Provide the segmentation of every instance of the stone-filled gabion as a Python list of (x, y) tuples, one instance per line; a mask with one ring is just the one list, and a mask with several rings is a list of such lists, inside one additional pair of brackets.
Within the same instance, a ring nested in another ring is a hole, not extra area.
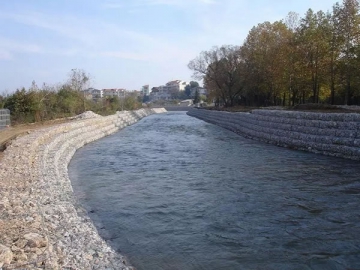
[(360, 160), (360, 114), (356, 113), (327, 113), (301, 112), (278, 110), (254, 110), (249, 113), (238, 112), (234, 113), (229, 112), (200, 109), (192, 109), (187, 114), (228, 129), (245, 137), (281, 146), (293, 148), (307, 151), (356, 160)]
[(67, 171), (68, 163), (77, 149), (88, 143), (113, 133), (126, 126), (134, 123), (142, 118), (151, 114), (164, 112), (164, 109), (140, 109), (142, 110), (118, 112), (114, 115), (103, 117), (93, 117), (83, 120), (75, 120), (69, 123), (35, 131), (14, 141), (5, 151), (0, 168), (0, 269), (133, 269), (126, 262), (124, 257), (113, 251), (100, 236), (84, 210), (79, 205), (73, 195), (73, 191)]

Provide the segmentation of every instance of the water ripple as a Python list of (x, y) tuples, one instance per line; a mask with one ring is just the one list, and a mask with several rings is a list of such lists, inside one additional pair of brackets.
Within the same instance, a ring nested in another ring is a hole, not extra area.
[(178, 112), (151, 116), (113, 135), (86, 146), (76, 153), (69, 167), (70, 174), (76, 195), (98, 227), (101, 234), (117, 250), (128, 256), (131, 263), (139, 270), (164, 269), (197, 269), (360, 269), (360, 216), (359, 212), (360, 198), (360, 167), (358, 162), (328, 157), (276, 147), (245, 139), (228, 131)]

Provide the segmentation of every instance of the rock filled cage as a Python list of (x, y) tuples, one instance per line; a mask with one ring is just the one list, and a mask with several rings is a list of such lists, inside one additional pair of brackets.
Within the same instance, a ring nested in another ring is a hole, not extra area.
[(0, 109), (0, 129), (6, 128), (6, 127), (10, 126), (10, 110), (6, 109)]

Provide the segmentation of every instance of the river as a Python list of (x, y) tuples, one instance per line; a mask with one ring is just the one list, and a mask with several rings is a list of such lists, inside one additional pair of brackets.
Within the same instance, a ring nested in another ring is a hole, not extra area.
[(115, 249), (124, 255), (137, 270), (148, 270), (277, 269), (360, 269), (360, 166), (359, 162), (282, 148), (246, 139), (222, 128), (188, 116), (183, 111), (148, 116), (139, 122), (112, 135), (90, 144), (77, 151), (69, 166), (69, 173), (76, 196), (97, 226), (100, 233)]

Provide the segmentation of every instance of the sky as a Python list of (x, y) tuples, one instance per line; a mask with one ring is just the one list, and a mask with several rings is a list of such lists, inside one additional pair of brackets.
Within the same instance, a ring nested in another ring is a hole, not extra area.
[(40, 86), (44, 83), (51, 85), (65, 82), (72, 68), (80, 69), (91, 75), (93, 88), (124, 88), (130, 90), (139, 90), (144, 85), (148, 84), (152, 87), (162, 85), (169, 81), (178, 79), (188, 81), (192, 80), (192, 73), (186, 65), (204, 50), (210, 50), (213, 46), (230, 45), (242, 45), (249, 31), (258, 24), (267, 21), (273, 22), (285, 18), (290, 11), (296, 12), (302, 17), (309, 8), (326, 11), (331, 10), (336, 1), (326, 0), (0, 0), (0, 94), (10, 93), (21, 87), (30, 87), (33, 80)]

